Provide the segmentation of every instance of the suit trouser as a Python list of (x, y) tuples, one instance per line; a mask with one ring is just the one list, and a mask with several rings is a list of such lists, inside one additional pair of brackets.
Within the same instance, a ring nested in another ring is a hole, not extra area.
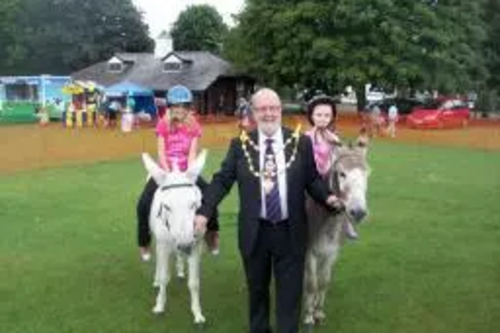
[(270, 221), (261, 220), (258, 235), (254, 249), (250, 256), (243, 258), (249, 295), (250, 333), (260, 333), (271, 332), (269, 320), (270, 304), (269, 288), (272, 274), (275, 278), (275, 282), (277, 333), (297, 333), (299, 329), (300, 311), (301, 307), (304, 271), (305, 255), (295, 254), (294, 245), (291, 240), (288, 220), (274, 225)]
[[(138, 201), (136, 210), (137, 216), (137, 236), (138, 245), (142, 247), (150, 246), (151, 241), (151, 233), (149, 225), (149, 219), (151, 207), (155, 192), (158, 187), (153, 178), (150, 178), (146, 184), (144, 189)], [(207, 229), (213, 231), (219, 231), (218, 213), (217, 209), (212, 217), (207, 224)], [(196, 186), (198, 186), (203, 194), (208, 185), (206, 181), (202, 177), (198, 177), (196, 181)]]

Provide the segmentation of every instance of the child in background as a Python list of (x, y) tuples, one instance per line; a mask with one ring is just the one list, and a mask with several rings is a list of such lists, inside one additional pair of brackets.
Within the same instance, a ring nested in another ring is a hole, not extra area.
[(49, 122), (49, 113), (47, 107), (45, 107), (41, 105), (40, 105), (35, 108), (35, 114), (38, 119), (39, 117), (39, 125), (45, 127), (43, 126), (47, 126)]
[(387, 135), (391, 137), (391, 138), (395, 138), (396, 136), (396, 125), (398, 121), (398, 109), (394, 102), (392, 103), (391, 103), (389, 108), (388, 111), (388, 118)]
[[(201, 126), (191, 113), (191, 107), (193, 100), (192, 92), (187, 88), (179, 85), (173, 87), (168, 91), (167, 98), (168, 110), (163, 117), (159, 119), (156, 129), (158, 141), (158, 147), (159, 165), (164, 169), (168, 171), (176, 167), (181, 171), (187, 170), (190, 164), (194, 162), (196, 158), (198, 150), (198, 140), (201, 135)], [(150, 251), (151, 235), (149, 225), (149, 218), (152, 201), (157, 188), (157, 184), (153, 179), (149, 179), (140, 198), (137, 206), (138, 228), (138, 240), (141, 256), (144, 261), (150, 260)], [(207, 225), (207, 231), (205, 235), (205, 240), (210, 251), (213, 255), (217, 255), (219, 251), (218, 216), (217, 211)], [(208, 184), (200, 176), (195, 183), (203, 193)]]
[[(337, 144), (340, 144), (340, 140), (334, 131), (336, 116), (336, 104), (334, 99), (328, 96), (322, 95), (312, 99), (308, 104), (308, 120), (313, 127), (305, 134), (311, 137), (313, 145), (314, 157), (318, 171), (321, 176), (325, 177), (331, 167), (330, 163), (331, 159), (330, 154)], [(344, 224), (344, 230), (347, 237), (351, 239), (357, 239), (358, 235), (354, 227), (349, 221)]]

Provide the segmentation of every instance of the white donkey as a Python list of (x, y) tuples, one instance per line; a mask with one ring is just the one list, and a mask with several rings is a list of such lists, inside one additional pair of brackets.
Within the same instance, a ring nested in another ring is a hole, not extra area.
[(306, 262), (304, 293), (304, 323), (308, 329), (312, 329), (315, 324), (326, 318), (324, 311), (325, 296), (330, 282), (333, 266), (337, 258), (344, 239), (344, 228), (346, 223), (360, 223), (367, 214), (367, 202), (366, 197), (369, 173), (369, 169), (366, 159), (368, 139), (361, 135), (354, 147), (338, 146), (332, 154), (331, 166), (327, 179), (331, 191), (341, 199), (342, 205), (341, 211), (337, 213), (332, 213), (308, 198), (307, 205), (307, 210), (309, 229), (309, 235)]
[[(173, 254), (187, 258), (188, 266), (188, 283), (191, 299), (191, 310), (194, 317), (194, 323), (202, 326), (205, 322), (205, 318), (202, 313), (200, 302), (200, 266), (202, 250), (202, 235), (196, 235), (194, 231), (194, 219), (196, 210), (201, 206), (202, 193), (194, 183), (204, 167), (207, 152), (203, 150), (192, 167), (185, 172), (180, 172), (175, 170), (168, 173), (159, 167), (153, 159), (147, 154), (142, 155), (144, 165), (148, 172), (155, 180), (158, 185), (151, 207), (150, 220), (150, 227), (156, 243), (156, 268), (154, 280), (154, 285), (159, 288), (153, 312), (158, 314), (164, 312), (167, 299), (167, 288), (170, 278), (169, 260)], [(179, 276), (183, 276), (182, 265), (182, 259), (178, 257)]]

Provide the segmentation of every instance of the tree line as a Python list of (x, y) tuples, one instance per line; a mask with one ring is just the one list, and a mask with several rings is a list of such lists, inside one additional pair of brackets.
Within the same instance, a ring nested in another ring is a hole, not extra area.
[(367, 81), (387, 88), (397, 87), (400, 91), (410, 91), (418, 89), (436, 89), (445, 93), (464, 93), (472, 90), (482, 93), (499, 91), (500, 19), (500, 0), (423, 0), (361, 0), (357, 1), (345, 0), (318, 1), (247, 0), (245, 10), (237, 16), (238, 25), (228, 33), (225, 51), (230, 59), (242, 70), (258, 74), (260, 80), (279, 86), (313, 87), (329, 92), (338, 92), (348, 85), (354, 86), (360, 97)]
[[(219, 54), (231, 61), (240, 72), (252, 73), (261, 83), (278, 87), (312, 88), (331, 93), (337, 93), (350, 84), (360, 93), (367, 82), (404, 92), (419, 89), (436, 89), (445, 93), (463, 93), (475, 90), (486, 99), (496, 100), (500, 85), (500, 0), (303, 0), (247, 0), (243, 11), (234, 17), (236, 26), (228, 28), (215, 8), (208, 5), (190, 6), (180, 14), (171, 31), (176, 50), (205, 50)], [(150, 52), (155, 44), (148, 36), (148, 28), (131, 0), (1, 0), (0, 5), (0, 74), (58, 73), (63, 74), (109, 58), (117, 51)]]
[(0, 75), (67, 74), (99, 61), (110, 58), (115, 52), (123, 51), (134, 52), (150, 52), (154, 46), (153, 40), (149, 38), (147, 25), (143, 22), (142, 15), (130, 0), (0, 0)]

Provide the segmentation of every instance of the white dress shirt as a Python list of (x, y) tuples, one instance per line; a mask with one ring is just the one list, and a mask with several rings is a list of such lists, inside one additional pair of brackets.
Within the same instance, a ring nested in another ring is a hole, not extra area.
[[(281, 205), (282, 216), (283, 220), (288, 218), (287, 195), (286, 172), (285, 152), (283, 148), (284, 144), (282, 131), (280, 127), (273, 136), (270, 137), (259, 131), (259, 138), (260, 160), (260, 169), (262, 172), (264, 163), (266, 146), (266, 139), (273, 139), (272, 147), (276, 157), (277, 175)], [(263, 179), (262, 176), (260, 180), (261, 184), (261, 217), (266, 218), (266, 210), (265, 199), (266, 195), (264, 190)]]

